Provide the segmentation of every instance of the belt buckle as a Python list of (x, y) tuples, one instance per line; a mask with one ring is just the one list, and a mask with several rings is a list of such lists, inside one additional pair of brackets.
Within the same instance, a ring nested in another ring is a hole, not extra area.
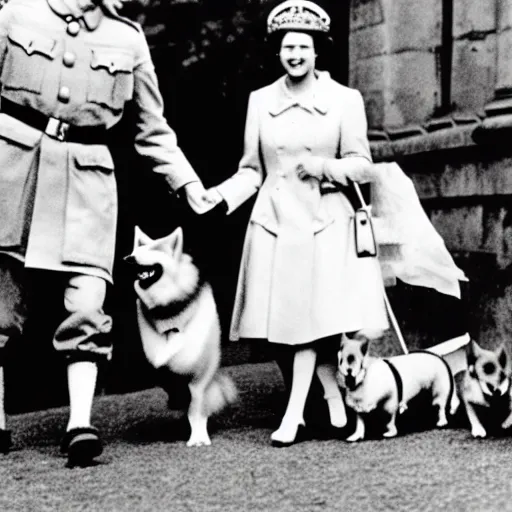
[(54, 117), (50, 117), (46, 126), (45, 133), (51, 137), (56, 139), (60, 141), (65, 141), (70, 127), (70, 124), (63, 121)]

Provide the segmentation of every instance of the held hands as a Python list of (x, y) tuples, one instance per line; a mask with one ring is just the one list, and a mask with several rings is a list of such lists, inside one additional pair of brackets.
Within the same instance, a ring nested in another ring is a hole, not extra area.
[(208, 203), (213, 203), (213, 207), (221, 203), (224, 199), (222, 196), (215, 187), (212, 187), (205, 191), (205, 195), (204, 196), (206, 201), (210, 202)]
[(216, 189), (212, 188), (207, 191), (201, 182), (196, 181), (186, 184), (184, 188), (188, 203), (193, 211), (198, 214), (203, 214), (211, 210), (218, 204), (224, 200)]

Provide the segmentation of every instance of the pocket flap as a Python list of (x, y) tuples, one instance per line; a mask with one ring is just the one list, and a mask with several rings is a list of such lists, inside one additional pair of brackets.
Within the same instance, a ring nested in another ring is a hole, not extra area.
[(33, 53), (37, 53), (53, 59), (55, 55), (56, 41), (53, 39), (34, 32), (18, 25), (14, 25), (11, 30), (8, 36), (9, 40), (15, 44), (22, 47), (28, 55), (32, 55)]
[(7, 140), (27, 148), (33, 148), (42, 139), (42, 132), (37, 130), (6, 114), (0, 112), (0, 138)]
[(111, 155), (108, 149), (103, 146), (96, 146), (82, 147), (78, 147), (79, 151), (74, 154), (74, 160), (77, 169), (86, 170), (100, 170), (109, 173), (114, 170), (114, 163)]
[(102, 68), (107, 70), (111, 75), (120, 72), (131, 73), (133, 70), (134, 60), (132, 55), (105, 51), (92, 50), (92, 55), (91, 68), (95, 69)]

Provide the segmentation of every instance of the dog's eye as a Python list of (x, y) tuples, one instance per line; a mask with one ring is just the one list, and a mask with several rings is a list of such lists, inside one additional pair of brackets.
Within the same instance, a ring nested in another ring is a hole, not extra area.
[(353, 364), (355, 361), (355, 356), (351, 354), (349, 355), (348, 355), (347, 359), (347, 363), (349, 364)]
[(496, 369), (496, 365), (495, 364), (491, 362), (488, 362), (484, 364), (482, 368), (484, 373), (487, 375), (491, 375), (495, 373)]

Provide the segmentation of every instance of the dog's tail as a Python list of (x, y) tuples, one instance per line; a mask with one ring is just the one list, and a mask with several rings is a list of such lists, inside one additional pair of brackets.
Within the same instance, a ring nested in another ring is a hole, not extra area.
[(232, 379), (223, 370), (219, 370), (215, 375), (206, 392), (206, 407), (209, 414), (214, 414), (220, 411), (225, 407), (236, 402), (238, 398), (238, 391)]

